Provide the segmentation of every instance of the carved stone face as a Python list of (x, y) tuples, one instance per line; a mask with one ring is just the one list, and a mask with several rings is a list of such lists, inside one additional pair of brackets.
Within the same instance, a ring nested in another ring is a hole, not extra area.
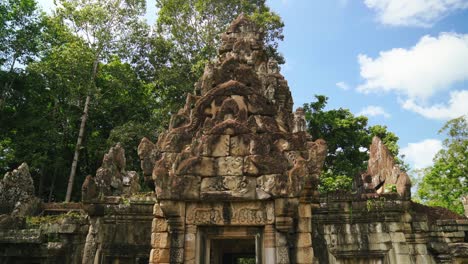
[(275, 90), (273, 85), (269, 85), (266, 91), (265, 90), (265, 94), (266, 98), (270, 101), (273, 101), (274, 99), (275, 94)]
[(268, 63), (268, 73), (279, 73), (279, 69), (278, 64), (276, 60), (269, 60)]

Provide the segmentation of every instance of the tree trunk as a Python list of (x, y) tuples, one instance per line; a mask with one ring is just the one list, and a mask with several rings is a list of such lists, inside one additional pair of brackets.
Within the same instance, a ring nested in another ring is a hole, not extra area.
[[(85, 127), (88, 116), (89, 106), (91, 98), (91, 91), (88, 91), (88, 95), (86, 97), (82, 118), (81, 119), (81, 123), (78, 137), (75, 149), (74, 156), (70, 173), (68, 181), (67, 191), (66, 195), (65, 202), (70, 202), (71, 198), (76, 171), (79, 158), (79, 154), (82, 143), (82, 140), (84, 135)], [(93, 70), (91, 78), (91, 84), (93, 85), (95, 81), (96, 74), (97, 72), (98, 60), (96, 59), (93, 64)]]
[(51, 183), (49, 192), (48, 199), (47, 198), (48, 203), (51, 203), (52, 202), (53, 194), (55, 187), (56, 178), (57, 172), (57, 167), (55, 167), (54, 172)]
[(86, 97), (83, 114), (81, 118), (81, 123), (80, 127), (79, 134), (76, 145), (71, 170), (69, 177), (65, 202), (70, 202), (71, 196), (72, 193), (74, 180), (76, 173), (77, 166), (79, 158), (79, 154), (82, 143), (82, 140), (84, 135), (85, 127), (88, 115), (90, 99), (89, 93)]

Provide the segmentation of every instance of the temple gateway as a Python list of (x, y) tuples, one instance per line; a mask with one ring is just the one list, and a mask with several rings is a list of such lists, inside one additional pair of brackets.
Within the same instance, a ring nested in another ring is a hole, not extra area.
[[(172, 116), (169, 129), (154, 143), (144, 137), (138, 148), (144, 178), (154, 183), (155, 193), (139, 195), (138, 174), (126, 171), (124, 150), (118, 145), (109, 150), (95, 176), (88, 176), (82, 188), (83, 203), (67, 205), (45, 204), (38, 206), (42, 216), (68, 212), (69, 217), (59, 218), (58, 222), (26, 227), (13, 225), (13, 221), (33, 212), (15, 207), (0, 217), (0, 263), (143, 263), (230, 264), (381, 263), (468, 263), (468, 219), (442, 208), (427, 207), (411, 201), (409, 176), (399, 169), (390, 153), (379, 138), (373, 138), (367, 171), (355, 178), (354, 191), (320, 194), (317, 187), (327, 151), (325, 140), (312, 138), (306, 131), (304, 111), (300, 108), (293, 112), (293, 102), (287, 82), (280, 73), (277, 62), (268, 56), (263, 45), (263, 34), (247, 17), (239, 16), (222, 36), (218, 59), (208, 64), (193, 93), (188, 95), (184, 108)], [(22, 167), (7, 177), (28, 178), (27, 168)], [(30, 204), (28, 187), (23, 204)], [(81, 212), (85, 217), (70, 216), (70, 212)], [(13, 186), (21, 191), (23, 186)]]

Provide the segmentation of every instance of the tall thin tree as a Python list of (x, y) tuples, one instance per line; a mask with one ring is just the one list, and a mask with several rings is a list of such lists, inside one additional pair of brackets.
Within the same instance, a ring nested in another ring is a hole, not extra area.
[(128, 33), (140, 20), (146, 8), (146, 1), (140, 0), (57, 0), (57, 7), (55, 15), (64, 23), (73, 30), (74, 34), (84, 40), (92, 51), (93, 55), (93, 62), (92, 69), (84, 103), (80, 127), (69, 177), (65, 201), (69, 202), (71, 199), (75, 177), (79, 161), (80, 149), (82, 148), (84, 135), (90, 107), (94, 92), (98, 89), (96, 86), (96, 79), (98, 72), (100, 63), (105, 61), (113, 55), (121, 54), (125, 49)]

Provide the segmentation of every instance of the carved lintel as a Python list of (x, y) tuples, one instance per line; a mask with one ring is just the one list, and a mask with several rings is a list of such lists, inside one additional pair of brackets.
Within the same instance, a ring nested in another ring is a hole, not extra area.
[(201, 204), (189, 204), (187, 208), (186, 223), (192, 225), (265, 225), (274, 223), (274, 214), (273, 203), (268, 203), (264, 204), (255, 202), (243, 202), (239, 203), (223, 203)]

